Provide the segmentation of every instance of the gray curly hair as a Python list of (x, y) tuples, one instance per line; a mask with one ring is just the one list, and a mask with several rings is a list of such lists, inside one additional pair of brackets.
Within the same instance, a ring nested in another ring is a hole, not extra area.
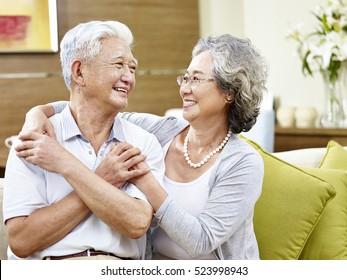
[(260, 105), (264, 94), (267, 75), (267, 66), (264, 59), (254, 45), (247, 39), (240, 39), (228, 34), (215, 37), (208, 36), (199, 40), (192, 52), (192, 56), (194, 57), (205, 51), (211, 52), (213, 63), (213, 75), (219, 89), (226, 95), (226, 99), (232, 95), (233, 100), (229, 110), (229, 115), (228, 117), (229, 125), (233, 133), (248, 132), (255, 123), (260, 111)]

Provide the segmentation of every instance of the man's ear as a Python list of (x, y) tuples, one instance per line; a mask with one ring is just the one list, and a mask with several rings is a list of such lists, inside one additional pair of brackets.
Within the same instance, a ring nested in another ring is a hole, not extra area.
[(77, 60), (74, 60), (71, 65), (71, 75), (74, 82), (79, 85), (82, 86), (84, 85), (84, 78), (82, 69), (82, 65), (81, 61)]

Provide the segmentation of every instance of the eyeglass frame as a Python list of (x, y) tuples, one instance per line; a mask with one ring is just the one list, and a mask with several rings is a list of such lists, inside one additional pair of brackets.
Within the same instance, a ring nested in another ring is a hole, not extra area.
[[(179, 75), (176, 79), (177, 82), (180, 87), (185, 86), (189, 84), (190, 86), (194, 85), (197, 86), (201, 84), (201, 82), (209, 82), (214, 81), (216, 80), (212, 78), (206, 79), (208, 78), (198, 78), (194, 76)], [(188, 81), (187, 82), (183, 82), (185, 81), (184, 78), (187, 77), (188, 79)], [(194, 79), (196, 80), (193, 80)]]

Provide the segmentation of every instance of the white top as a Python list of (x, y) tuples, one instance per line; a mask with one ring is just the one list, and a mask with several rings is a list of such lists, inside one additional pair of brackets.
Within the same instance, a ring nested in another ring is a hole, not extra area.
[[(69, 105), (60, 113), (51, 118), (58, 141), (92, 170), (95, 170), (108, 152), (114, 141), (127, 142), (140, 149), (147, 157), (147, 161), (158, 181), (162, 183), (164, 168), (162, 149), (155, 137), (137, 126), (125, 120), (116, 117), (109, 138), (102, 146), (97, 156), (90, 144), (82, 135), (70, 112)], [(26, 216), (43, 207), (53, 204), (70, 193), (73, 189), (61, 175), (48, 172), (17, 157), (12, 148), (7, 163), (4, 187), (4, 221), (10, 218), (20, 216)], [(121, 257), (129, 257), (135, 259), (144, 258), (146, 239), (145, 235), (141, 238), (136, 240), (128, 238), (114, 231), (96, 216), (92, 214), (82, 222), (61, 240), (50, 247), (32, 255), (27, 259), (41, 259), (46, 256), (57, 256), (77, 253), (91, 248), (113, 253)], [(132, 196), (146, 201), (145, 195), (129, 182), (122, 190)], [(9, 248), (8, 253), (8, 259), (17, 259)]]
[[(234, 133), (218, 155), (211, 170), (208, 184), (210, 190), (209, 197), (202, 213), (197, 217), (190, 214), (180, 206), (169, 195), (164, 201), (154, 215), (160, 222), (160, 227), (191, 256), (196, 259), (213, 251), (217, 258), (222, 260), (235, 259), (233, 260), (259, 259), (259, 251), (253, 225), (254, 206), (261, 193), (264, 171), (264, 165), (261, 155), (249, 144)], [(188, 122), (171, 117), (159, 117), (151, 114), (125, 113), (121, 116), (142, 127), (155, 135), (163, 146), (188, 126)]]
[[(198, 178), (191, 182), (185, 183), (175, 182), (164, 175), (164, 186), (169, 195), (171, 196), (174, 201), (190, 214), (197, 217), (201, 214), (208, 198), (209, 194), (209, 188), (208, 183), (211, 172), (211, 168)], [(155, 230), (153, 237), (153, 246), (154, 258), (163, 259), (192, 259), (185, 251), (182, 247), (169, 237), (163, 229), (159, 228)], [(201, 257), (200, 259), (216, 259), (216, 258), (212, 251), (210, 254)], [(163, 149), (165, 155), (172, 141), (170, 141)]]

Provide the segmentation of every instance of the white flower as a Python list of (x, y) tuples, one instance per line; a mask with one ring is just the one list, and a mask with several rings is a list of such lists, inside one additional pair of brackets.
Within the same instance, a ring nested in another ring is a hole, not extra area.
[(328, 0), (326, 3), (315, 7), (313, 12), (317, 19), (319, 24), (315, 30), (310, 33), (304, 32), (304, 24), (298, 24), (288, 33), (288, 37), (297, 43), (297, 52), (303, 64), (302, 67), (304, 74), (312, 74), (317, 71), (328, 71), (331, 80), (335, 82), (339, 75), (341, 62), (347, 61), (347, 0)]

